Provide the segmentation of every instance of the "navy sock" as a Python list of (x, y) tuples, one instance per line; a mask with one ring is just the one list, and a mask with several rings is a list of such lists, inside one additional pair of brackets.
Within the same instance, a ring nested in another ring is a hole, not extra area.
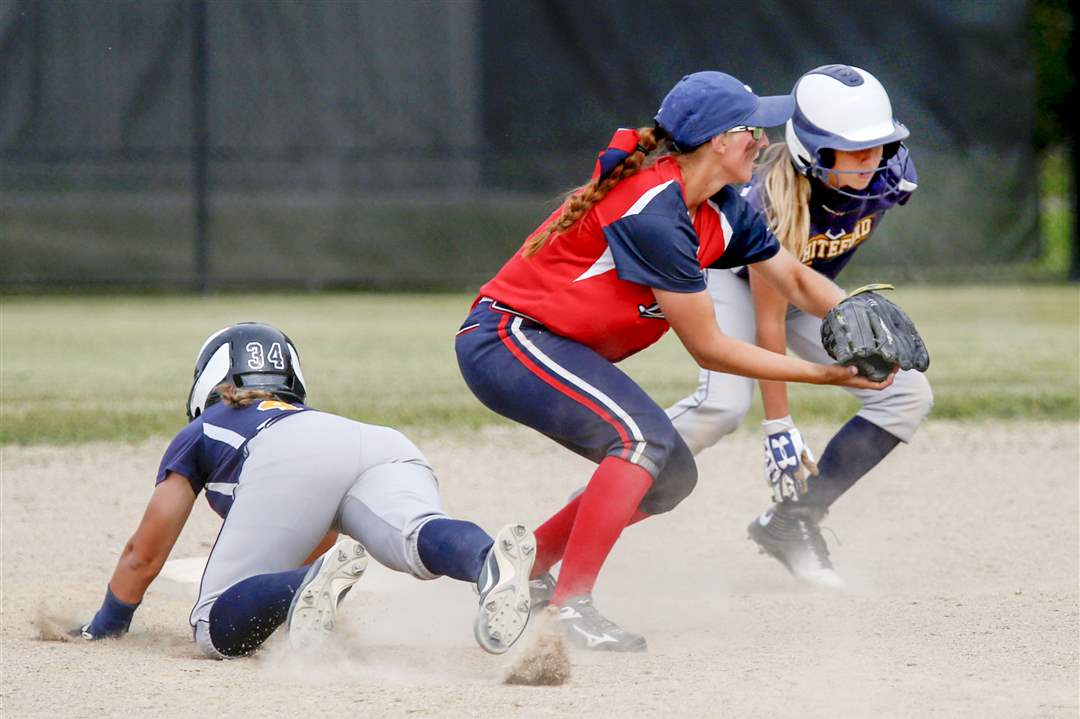
[(225, 656), (241, 656), (252, 652), (265, 641), (286, 618), (292, 599), (308, 570), (309, 565), (299, 569), (250, 577), (233, 585), (220, 595), (211, 608), (209, 619), (210, 638), (215, 648)]
[(430, 520), (422, 526), (418, 538), (417, 545), (420, 558), (426, 568), (432, 573), (451, 577), (462, 581), (477, 582), (488, 552), (493, 544), (493, 539), (482, 529), (472, 522), (443, 518)]
[(898, 438), (862, 417), (856, 416), (847, 422), (834, 436), (828, 444), (818, 463), (820, 474), (809, 481), (809, 490), (802, 502), (823, 508), (827, 508), (894, 449), (901, 442)]

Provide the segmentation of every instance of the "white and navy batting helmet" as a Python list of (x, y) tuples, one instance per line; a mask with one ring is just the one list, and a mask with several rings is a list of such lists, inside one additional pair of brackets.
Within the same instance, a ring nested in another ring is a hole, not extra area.
[(870, 73), (858, 67), (840, 64), (833, 64), (815, 68), (799, 78), (792, 91), (796, 101), (796, 110), (784, 129), (786, 144), (796, 169), (802, 174), (824, 180), (827, 169), (835, 163), (834, 150), (854, 151), (884, 145), (881, 169), (896, 155), (901, 143), (909, 134), (908, 129), (894, 118), (889, 97), (881, 83)]
[(281, 331), (269, 325), (252, 322), (246, 322), (229, 326), (213, 334), (205, 341), (197, 354), (193, 383), (187, 403), (187, 414), (190, 421), (197, 417), (208, 407), (221, 399), (213, 389), (222, 383), (230, 383), (239, 388), (255, 388), (269, 391), (287, 401), (303, 402), (306, 397), (306, 389), (297, 351), (289, 338)]

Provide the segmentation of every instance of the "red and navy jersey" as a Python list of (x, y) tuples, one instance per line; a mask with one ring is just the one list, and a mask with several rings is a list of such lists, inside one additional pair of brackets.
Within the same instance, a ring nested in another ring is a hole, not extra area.
[[(906, 204), (917, 187), (917, 175), (914, 164), (906, 147), (901, 146), (886, 170), (878, 174), (866, 189), (849, 197), (835, 192), (821, 182), (815, 181), (811, 184), (811, 195), (808, 203), (810, 218), (809, 237), (800, 261), (833, 280), (853, 257), (857, 249), (872, 236), (887, 211), (895, 206)], [(747, 200), (759, 210), (763, 206), (762, 183), (755, 182), (747, 194)]]
[[(768, 229), (762, 216), (731, 188), (725, 188), (699, 207), (691, 219), (685, 200), (681, 172), (674, 158), (666, 157), (619, 183), (568, 231), (552, 237), (532, 257), (523, 255), (527, 242), (480, 291), (480, 297), (489, 297), (541, 323), (554, 332), (584, 344), (611, 361), (618, 361), (656, 342), (670, 328), (653, 295), (653, 289), (690, 293), (705, 290), (704, 268), (729, 268), (769, 259), (779, 251), (779, 243)], [(560, 214), (557, 210), (535, 232), (542, 232)]]
[(235, 488), (247, 454), (246, 443), (260, 431), (284, 418), (311, 409), (299, 403), (288, 403), (278, 400), (262, 400), (242, 408), (232, 408), (221, 402), (211, 405), (198, 417), (183, 428), (170, 443), (161, 461), (156, 482), (161, 483), (169, 472), (175, 472), (187, 478), (196, 495), (205, 488), (207, 499), (212, 509), (224, 519), (231, 507)]

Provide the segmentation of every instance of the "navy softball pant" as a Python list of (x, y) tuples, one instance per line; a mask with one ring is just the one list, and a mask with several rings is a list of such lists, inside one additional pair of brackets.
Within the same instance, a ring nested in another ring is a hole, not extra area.
[(615, 365), (586, 346), (555, 333), (536, 322), (495, 301), (484, 299), (473, 309), (456, 336), (456, 349), (459, 365), (467, 385), (482, 403), (497, 413), (539, 431), (581, 455), (597, 463), (607, 456), (617, 456), (642, 467), (652, 475), (653, 483), (638, 508), (651, 515), (669, 511), (691, 493), (698, 479), (694, 457), (663, 409)]

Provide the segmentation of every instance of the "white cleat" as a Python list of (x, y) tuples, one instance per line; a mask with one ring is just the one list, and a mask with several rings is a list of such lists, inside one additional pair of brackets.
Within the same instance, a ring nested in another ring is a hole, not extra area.
[(474, 624), (474, 635), (481, 648), (493, 654), (504, 653), (514, 644), (524, 631), (530, 616), (530, 595), (529, 578), (535, 558), (536, 542), (533, 533), (520, 523), (504, 526), (496, 535), (493, 545), (487, 556), (477, 584), (480, 596), (478, 612)]
[(338, 606), (345, 595), (362, 576), (367, 567), (368, 557), (363, 545), (350, 538), (343, 536), (312, 564), (291, 603), (287, 620), (290, 646), (298, 650), (307, 650), (320, 646), (335, 626)]

